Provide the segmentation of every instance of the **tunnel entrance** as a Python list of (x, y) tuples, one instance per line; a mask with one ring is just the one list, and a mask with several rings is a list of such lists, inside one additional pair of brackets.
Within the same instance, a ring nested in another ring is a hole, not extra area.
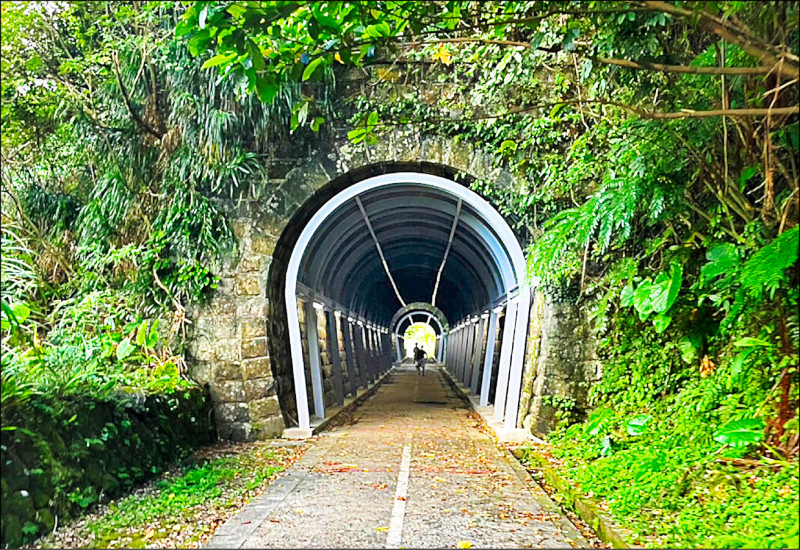
[(526, 263), (517, 237), (495, 207), (439, 166), (433, 174), (428, 166), (401, 166), (397, 171), (376, 175), (349, 174), (320, 189), (287, 225), (275, 249), (268, 287), (270, 306), (270, 355), (274, 372), (286, 423), (307, 431), (326, 416), (326, 411), (374, 381), (402, 357), (404, 332), (417, 321), (430, 325), (435, 333), (433, 356), (486, 403), (494, 402), (496, 419), (505, 419), (506, 426), (513, 428), (517, 419), (531, 291), (524, 283)]

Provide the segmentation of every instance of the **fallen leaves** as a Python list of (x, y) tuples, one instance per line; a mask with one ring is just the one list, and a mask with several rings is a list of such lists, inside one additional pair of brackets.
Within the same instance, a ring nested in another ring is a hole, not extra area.
[[(354, 471), (360, 467), (356, 464), (352, 464), (335, 462), (324, 462), (320, 465), (315, 468), (315, 471), (331, 474), (336, 473), (350, 473)], [(364, 471), (368, 471), (365, 468)]]
[[(190, 460), (192, 464), (200, 464), (224, 458), (228, 469), (236, 469), (228, 479), (222, 479), (216, 486), (218, 496), (211, 496), (200, 504), (187, 506), (177, 511), (173, 494), (165, 494), (164, 485), (179, 479), (187, 474), (180, 467), (176, 467), (158, 478), (136, 489), (131, 493), (76, 520), (59, 526), (57, 532), (35, 542), (38, 547), (53, 548), (182, 548), (198, 547), (205, 543), (222, 524), (243, 506), (262, 493), (282, 469), (287, 467), (302, 456), (308, 445), (274, 446), (263, 442), (238, 444), (222, 443), (206, 447), (196, 452)], [(148, 503), (159, 499), (169, 505), (160, 511)], [(267, 476), (264, 483), (254, 485), (253, 480), (258, 476)]]
[(456, 547), (460, 549), (468, 549), (473, 547), (474, 545), (472, 541), (468, 540), (461, 540), (457, 542)]

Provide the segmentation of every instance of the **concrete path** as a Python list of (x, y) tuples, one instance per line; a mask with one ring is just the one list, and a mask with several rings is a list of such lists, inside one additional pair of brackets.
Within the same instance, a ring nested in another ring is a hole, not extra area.
[(378, 391), (344, 420), (321, 435), (305, 456), (256, 500), (223, 525), (206, 546), (215, 548), (447, 548), (464, 547), (517, 548), (567, 548), (586, 545), (571, 523), (557, 513), (539, 486), (526, 484), (485, 434), (478, 429), (479, 424), (436, 367), (427, 369), (423, 378), (411, 367), (399, 367), (388, 376)]

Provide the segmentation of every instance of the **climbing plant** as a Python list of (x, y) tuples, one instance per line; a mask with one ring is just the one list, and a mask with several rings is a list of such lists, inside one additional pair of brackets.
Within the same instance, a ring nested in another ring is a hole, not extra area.
[[(565, 425), (552, 438), (560, 455), (576, 462), (577, 480), (601, 493), (624, 485), (629, 491), (615, 510), (622, 514), (653, 503), (693, 513), (720, 467), (717, 458), (727, 461), (722, 483), (735, 487), (755, 472), (769, 490), (780, 486), (780, 504), (796, 493), (796, 479), (774, 464), (796, 466), (798, 447), (798, 148), (798, 3), (715, 1), (423, 2), (378, 0), (365, 2), (19, 2), (2, 4), (2, 361), (3, 399), (25, 400), (34, 391), (101, 391), (127, 384), (165, 387), (180, 380), (185, 307), (215, 287), (217, 261), (235, 243), (217, 199), (269, 192), (265, 161), (320, 132), (343, 132), (356, 147), (370, 147), (386, 129), (398, 127), (468, 140), (493, 153), (496, 164), (515, 175), (516, 185), (497, 180), (472, 182), (529, 239), (529, 278), (554, 299), (574, 301), (592, 319), (605, 375), (590, 394), (595, 410), (587, 420), (564, 410)], [(753, 544), (750, 539), (669, 539), (676, 544)], [(364, 77), (363, 94), (339, 94), (345, 75)], [(648, 485), (657, 471), (681, 489), (661, 500), (663, 486)], [(788, 545), (798, 524), (784, 519), (769, 525), (788, 525)], [(632, 460), (641, 466), (641, 477), (630, 479)], [(649, 466), (664, 458), (666, 471)]]
[[(303, 98), (294, 105), (291, 126), (318, 130), (330, 121), (315, 109), (315, 87), (306, 85), (325, 75), (348, 74), (354, 67), (371, 75), (370, 87), (348, 106), (348, 138), (359, 147), (374, 143), (385, 129), (397, 126), (469, 140), (495, 153), (496, 163), (517, 174), (518, 187), (486, 180), (472, 184), (532, 239), (528, 253), (529, 277), (554, 299), (575, 301), (593, 322), (603, 366), (603, 379), (590, 393), (596, 411), (588, 420), (553, 434), (558, 455), (573, 461), (576, 480), (608, 499), (607, 504), (665, 544), (762, 544), (772, 529), (782, 530), (774, 544), (796, 545), (797, 521), (784, 503), (797, 495), (797, 477), (765, 464), (796, 464), (798, 449), (798, 172), (798, 2), (417, 2), (197, 2), (190, 4), (175, 32), (192, 44), (198, 61), (269, 104), (282, 87), (306, 82)], [(735, 492), (748, 528), (723, 538), (715, 519), (727, 515), (703, 496), (724, 486)], [(735, 488), (752, 476), (750, 467), (771, 486), (781, 486), (774, 513), (756, 522), (751, 511), (762, 496)], [(633, 519), (643, 507), (655, 507), (659, 514)], [(701, 525), (690, 521), (691, 514), (716, 518)], [(628, 487), (617, 500), (611, 491)]]

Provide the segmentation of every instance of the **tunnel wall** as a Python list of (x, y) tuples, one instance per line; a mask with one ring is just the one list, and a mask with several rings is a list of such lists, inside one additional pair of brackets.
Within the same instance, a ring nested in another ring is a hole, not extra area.
[[(384, 135), (375, 145), (350, 144), (345, 135), (320, 135), (292, 158), (278, 159), (265, 168), (265, 181), (258, 197), (247, 194), (231, 199), (216, 199), (215, 204), (228, 218), (238, 243), (235, 250), (210, 268), (220, 277), (219, 286), (205, 303), (192, 305), (186, 310), (192, 322), (187, 349), (187, 362), (194, 379), (210, 384), (220, 438), (238, 440), (279, 436), (284, 428), (297, 422), (283, 290), (286, 268), (294, 244), (303, 226), (324, 202), (353, 183), (380, 174), (399, 171), (424, 172), (454, 179), (456, 174), (493, 181), (502, 186), (514, 185), (512, 175), (493, 164), (491, 156), (466, 142), (405, 129), (396, 129)], [(558, 336), (551, 331), (542, 334), (542, 355), (549, 363), (535, 366), (535, 372), (545, 378), (559, 370), (554, 365), (560, 358), (573, 357), (566, 351), (549, 351), (551, 346), (578, 346), (569, 335)], [(568, 312), (554, 309), (547, 326), (554, 330), (572, 323)], [(547, 410), (530, 397), (523, 413), (529, 426), (533, 426), (528, 418)], [(551, 390), (542, 382), (529, 396)], [(566, 377), (558, 388), (563, 389), (574, 380)], [(558, 320), (562, 314), (569, 318), (563, 322)], [(321, 344), (321, 350), (328, 347), (327, 341)]]
[(588, 398), (589, 387), (600, 379), (602, 373), (601, 364), (596, 355), (597, 345), (584, 311), (571, 300), (556, 301), (537, 291), (530, 314), (528, 338), (520, 408), (518, 415), (518, 424), (538, 435), (544, 435), (562, 419), (578, 420), (584, 417), (589, 407)]

